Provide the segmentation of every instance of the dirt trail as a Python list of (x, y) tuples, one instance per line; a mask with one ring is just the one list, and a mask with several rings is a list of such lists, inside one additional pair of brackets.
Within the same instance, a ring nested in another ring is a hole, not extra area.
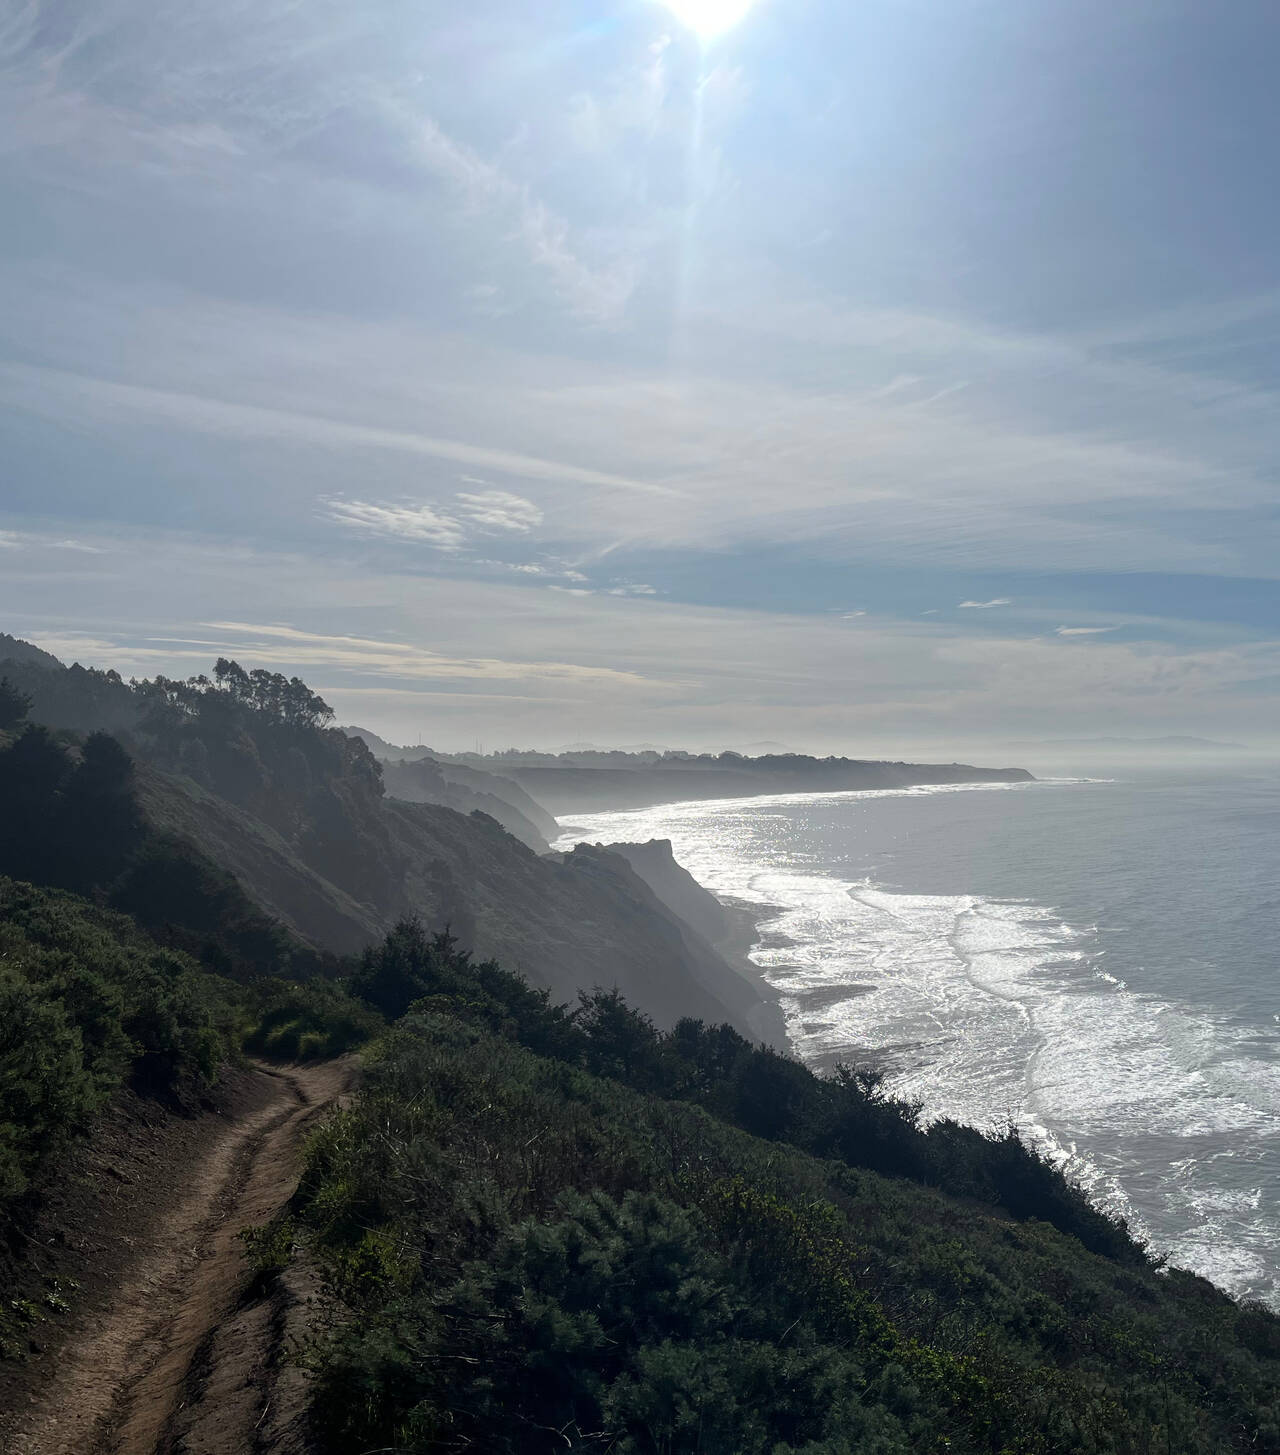
[(319, 1117), (352, 1087), (356, 1071), (353, 1057), (313, 1067), (256, 1068), (268, 1080), (266, 1102), (245, 1119), (229, 1125), (209, 1156), (191, 1170), (190, 1195), (159, 1222), (138, 1253), (105, 1314), (62, 1350), (44, 1396), (24, 1417), (4, 1448), (15, 1455), (246, 1455), (275, 1448), (270, 1432), (279, 1427), (271, 1409), (280, 1349), (280, 1311), (268, 1300), (244, 1303), (248, 1277), (237, 1232), (267, 1220), (288, 1200), (297, 1184), (302, 1138)]

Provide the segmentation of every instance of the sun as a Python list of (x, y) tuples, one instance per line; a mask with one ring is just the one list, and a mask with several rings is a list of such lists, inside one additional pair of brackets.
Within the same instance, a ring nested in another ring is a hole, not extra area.
[(755, 0), (664, 0), (667, 6), (681, 22), (691, 29), (704, 41), (712, 39), (726, 32), (741, 21), (753, 4)]

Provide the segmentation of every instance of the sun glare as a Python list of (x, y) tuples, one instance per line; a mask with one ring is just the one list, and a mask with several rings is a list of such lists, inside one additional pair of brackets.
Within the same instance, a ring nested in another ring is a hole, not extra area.
[(665, 0), (667, 6), (679, 20), (691, 29), (703, 40), (709, 40), (729, 30), (741, 20), (755, 0)]

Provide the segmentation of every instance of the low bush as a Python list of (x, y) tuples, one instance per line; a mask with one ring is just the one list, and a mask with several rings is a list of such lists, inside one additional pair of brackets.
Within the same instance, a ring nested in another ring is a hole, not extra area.
[(0, 878), (0, 1208), (22, 1195), (38, 1167), (83, 1129), (115, 1090), (128, 1082), (148, 1090), (169, 1086), (185, 1075), (208, 1080), (235, 1046), (237, 1009), (234, 989), (201, 969), (194, 961), (151, 940), (124, 916), (104, 911), (73, 895)]
[(300, 1062), (328, 1059), (356, 1049), (386, 1029), (386, 1021), (367, 1004), (350, 996), (341, 986), (323, 980), (298, 983), (271, 981), (255, 986), (251, 1027), (243, 1040), (246, 1051), (281, 1061)]
[(997, 1205), (1019, 1219), (1041, 1219), (1076, 1237), (1091, 1250), (1144, 1266), (1147, 1254), (1121, 1221), (1093, 1206), (1084, 1193), (1008, 1125), (987, 1133), (951, 1122), (922, 1126), (920, 1105), (889, 1095), (878, 1071), (842, 1065), (824, 1079), (794, 1059), (752, 1044), (730, 1027), (684, 1018), (669, 1032), (659, 1031), (650, 1018), (630, 1007), (616, 989), (585, 992), (572, 1012), (493, 962), (475, 962), (448, 933), (430, 934), (413, 919), (402, 921), (379, 943), (364, 952), (351, 982), (352, 992), (394, 1020), (411, 1007), (439, 1009), (553, 1059), (623, 1083), (639, 1091), (693, 1103), (755, 1136), (786, 1143), (847, 1164), (905, 1178)]
[(519, 1048), (510, 1039), (443, 1010), (438, 997), (431, 1011), (418, 1006), (387, 1037), (355, 1103), (316, 1132), (294, 1213), (298, 1233), (324, 1271), (336, 1315), (313, 1352), (317, 1431), (334, 1455), (389, 1448), (410, 1455), (472, 1449), (500, 1455), (546, 1455), (561, 1450), (666, 1455), (1154, 1455), (1280, 1450), (1280, 1363), (1272, 1355), (1279, 1320), (1255, 1306), (1240, 1309), (1207, 1285), (1089, 1252), (1075, 1236), (919, 1185), (746, 1134), (705, 1111)]

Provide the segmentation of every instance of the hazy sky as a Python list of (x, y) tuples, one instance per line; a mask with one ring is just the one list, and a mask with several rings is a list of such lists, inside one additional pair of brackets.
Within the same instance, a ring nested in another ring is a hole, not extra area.
[(0, 0), (0, 626), (84, 662), (186, 676), (222, 653), (304, 675), (351, 721), (445, 746), (600, 741), (743, 744), (762, 739), (856, 752), (999, 737), (1185, 733), (1272, 740), (1280, 691), (1280, 190), (1280, 7), (1268, 0), (798, 0), (454, 0)]

